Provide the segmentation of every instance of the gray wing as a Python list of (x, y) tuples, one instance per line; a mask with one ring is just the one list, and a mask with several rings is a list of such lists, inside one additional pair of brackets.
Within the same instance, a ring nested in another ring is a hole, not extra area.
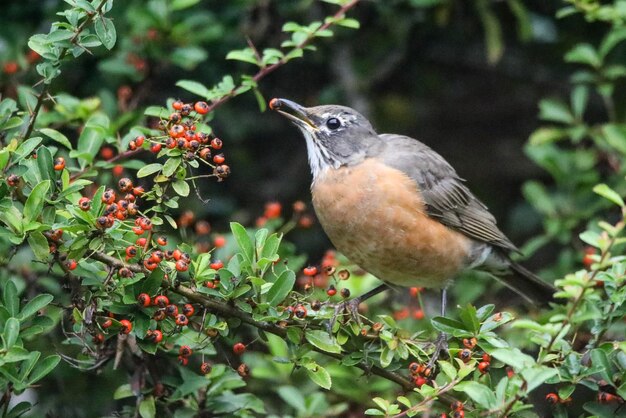
[(393, 134), (383, 134), (379, 136), (387, 143), (380, 155), (386, 164), (403, 172), (416, 182), (422, 194), (428, 215), (439, 220), (443, 224), (474, 239), (494, 245), (510, 251), (520, 252), (513, 243), (498, 229), (495, 219), (486, 206), (472, 194), (452, 167), (444, 158), (427, 146), (412, 138)]

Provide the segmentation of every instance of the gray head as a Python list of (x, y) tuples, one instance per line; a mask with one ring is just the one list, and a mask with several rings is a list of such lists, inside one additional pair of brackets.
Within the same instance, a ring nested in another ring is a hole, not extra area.
[(326, 105), (307, 108), (287, 99), (275, 98), (270, 101), (270, 108), (277, 111), (290, 120), (301, 130), (306, 140), (309, 160), (314, 179), (326, 168), (357, 164), (376, 152), (384, 144), (367, 119), (355, 110), (348, 107), (336, 105)]

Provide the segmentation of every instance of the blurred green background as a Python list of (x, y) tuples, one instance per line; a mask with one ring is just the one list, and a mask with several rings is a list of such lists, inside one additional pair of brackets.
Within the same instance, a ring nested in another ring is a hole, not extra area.
[[(522, 183), (533, 178), (550, 183), (550, 176), (525, 156), (524, 147), (530, 134), (539, 126), (537, 102), (544, 97), (569, 95), (568, 77), (574, 69), (561, 58), (574, 45), (582, 41), (596, 44), (603, 34), (601, 24), (587, 24), (580, 15), (558, 20), (555, 15), (565, 2), (554, 0), (382, 0), (362, 2), (350, 15), (361, 22), (360, 30), (338, 29), (336, 38), (318, 41), (318, 50), (277, 70), (262, 81), (259, 87), (265, 98), (286, 97), (307, 105), (334, 103), (352, 106), (368, 116), (379, 132), (402, 133), (417, 138), (442, 154), (498, 218), (502, 228), (519, 246), (542, 231), (542, 217), (522, 198)], [(80, 98), (98, 97), (109, 115), (116, 115), (122, 136), (132, 125), (144, 123), (143, 108), (163, 104), (167, 98), (195, 99), (174, 85), (178, 79), (192, 79), (211, 86), (227, 73), (237, 77), (255, 70), (242, 62), (224, 60), (227, 51), (247, 47), (247, 38), (260, 48), (277, 46), (285, 39), (280, 27), (287, 21), (305, 23), (322, 18), (337, 8), (314, 0), (148, 0), (115, 1), (112, 13), (119, 39), (112, 52), (99, 48), (94, 56), (85, 55), (72, 63), (50, 89), (54, 92), (63, 91)], [(216, 230), (225, 230), (230, 219), (250, 225), (262, 214), (265, 201), (281, 201), (289, 214), (291, 201), (309, 201), (310, 174), (307, 163), (305, 145), (298, 131), (275, 113), (261, 112), (253, 94), (246, 94), (230, 101), (216, 112), (212, 127), (225, 143), (224, 151), (234, 172), (226, 182), (203, 185), (202, 195), (212, 200), (206, 205), (193, 197), (186, 201), (198, 218), (208, 219)], [(27, 40), (31, 34), (48, 31), (57, 11), (64, 9), (62, 0), (3, 0), (0, 17), (0, 94), (15, 98), (17, 84), (32, 84), (38, 80), (28, 56)], [(54, 408), (59, 416), (83, 416), (86, 404), (94, 411), (105, 411), (109, 396), (97, 397), (98, 392), (110, 392), (117, 379), (98, 380), (99, 385), (90, 385), (90, 374), (75, 374), (65, 363), (48, 390), (63, 392), (64, 405), (41, 405)], [(289, 238), (300, 250), (316, 262), (330, 245), (318, 224), (311, 229), (294, 231)], [(549, 246), (529, 260), (528, 265), (536, 271), (554, 261), (559, 249)], [(593, 97), (586, 114), (590, 121), (605, 117), (600, 100)], [(79, 391), (63, 390), (65, 384), (86, 389)]]

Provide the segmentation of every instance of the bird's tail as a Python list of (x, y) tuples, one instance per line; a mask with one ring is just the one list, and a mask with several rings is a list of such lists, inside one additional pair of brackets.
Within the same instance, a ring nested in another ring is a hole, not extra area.
[(510, 261), (509, 267), (513, 271), (513, 275), (504, 276), (497, 277), (499, 281), (506, 285), (532, 304), (541, 305), (546, 305), (550, 302), (554, 302), (554, 294), (556, 290), (552, 285), (547, 283), (533, 273), (514, 261)]

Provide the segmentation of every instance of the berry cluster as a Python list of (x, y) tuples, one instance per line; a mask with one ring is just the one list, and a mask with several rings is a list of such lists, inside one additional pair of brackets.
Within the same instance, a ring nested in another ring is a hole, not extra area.
[(465, 413), (464, 409), (465, 407), (463, 403), (459, 401), (456, 401), (451, 404), (451, 410), (449, 414), (443, 413), (441, 414), (441, 418), (463, 418), (465, 417)]
[[(457, 354), (458, 358), (462, 360), (464, 363), (468, 363), (473, 357), (473, 351), (477, 344), (477, 340), (475, 337), (463, 339), (462, 343), (464, 348), (460, 350)], [(491, 358), (487, 353), (483, 353), (480, 358), (477, 367), (480, 373), (483, 374), (487, 374), (490, 368)]]
[(130, 141), (128, 146), (131, 151), (139, 149), (148, 144), (151, 152), (158, 154), (165, 148), (169, 150), (178, 150), (185, 159), (189, 161), (196, 159), (205, 163), (213, 169), (213, 174), (220, 182), (230, 174), (230, 167), (225, 164), (225, 157), (220, 151), (224, 143), (219, 139), (199, 130), (200, 119), (209, 112), (210, 108), (206, 102), (201, 101), (190, 104), (177, 100), (172, 103), (173, 112), (167, 118), (159, 121), (158, 127), (165, 135), (147, 138), (141, 135)]

